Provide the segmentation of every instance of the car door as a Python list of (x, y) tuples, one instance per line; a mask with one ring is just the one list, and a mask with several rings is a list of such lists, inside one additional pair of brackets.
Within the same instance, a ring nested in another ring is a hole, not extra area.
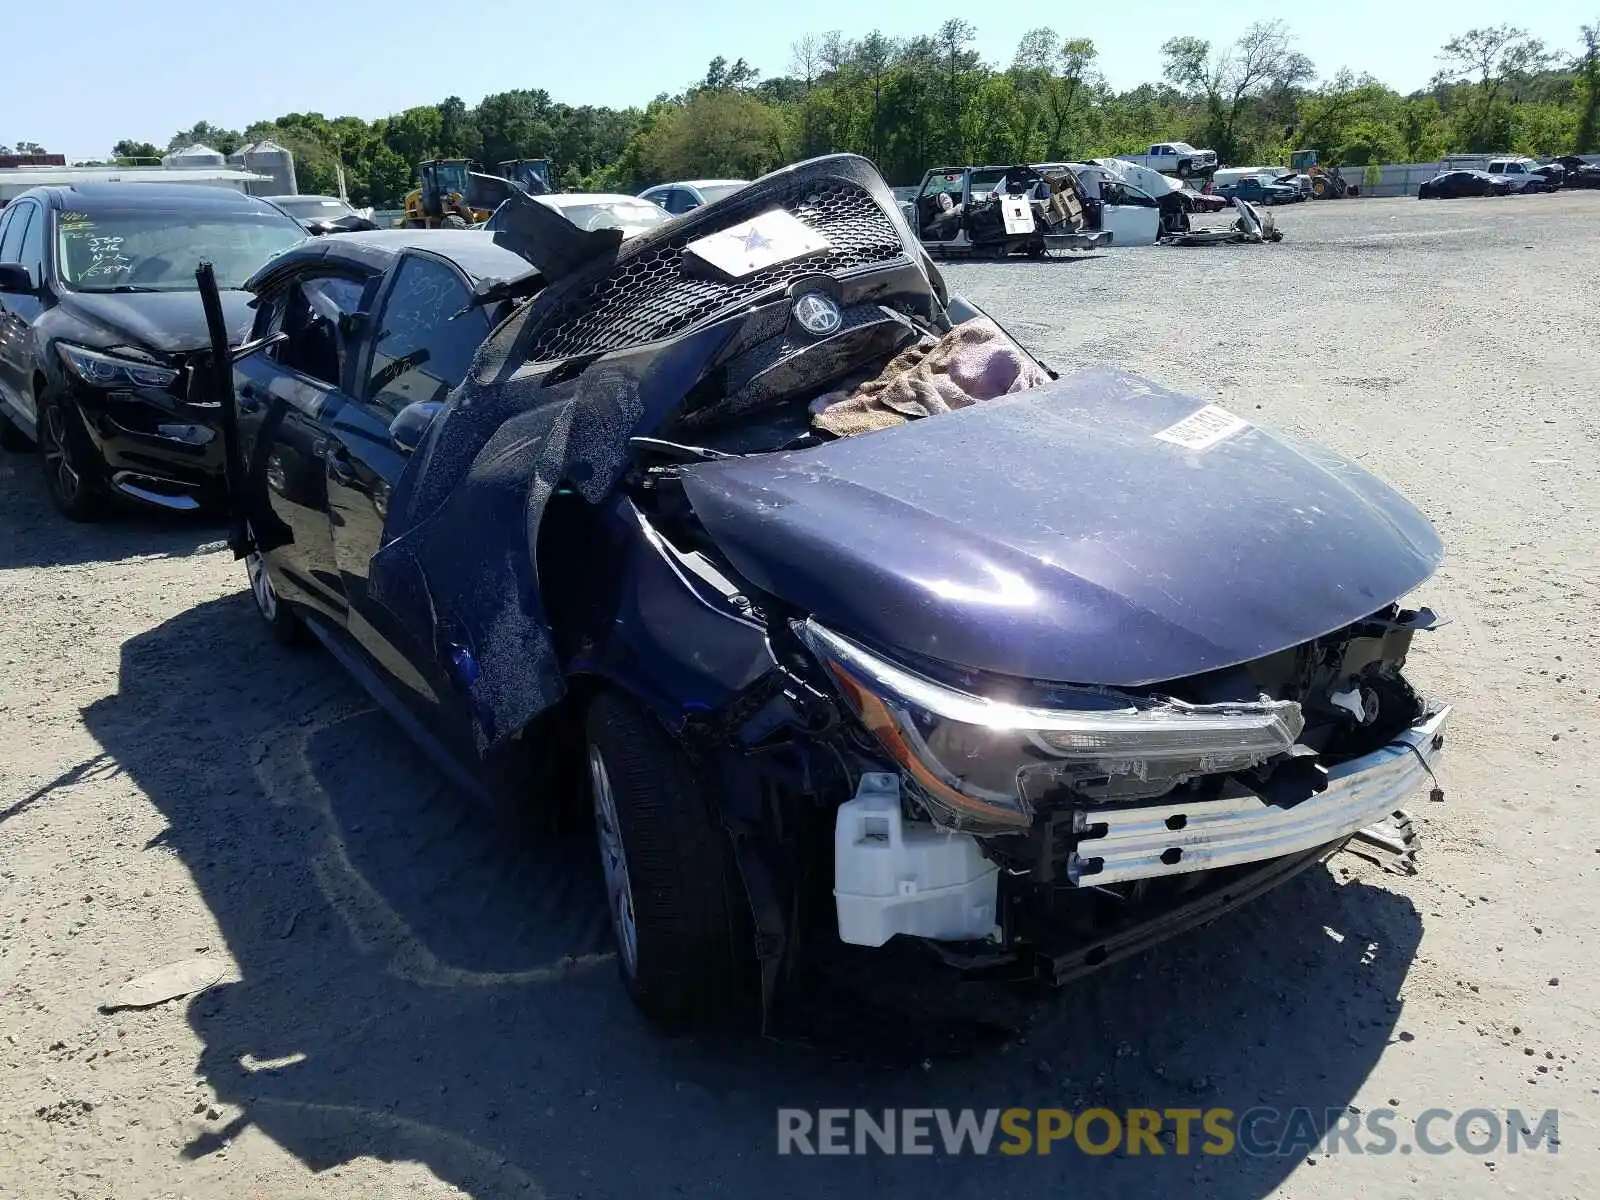
[(1159, 239), (1160, 217), (1158, 204), (1149, 194), (1129, 184), (1106, 181), (1101, 188), (1102, 201), (1100, 217), (1100, 229), (1112, 233), (1112, 246), (1117, 247), (1151, 245)]
[[(30, 364), (28, 360), (31, 328), (42, 312), (43, 302), (38, 294), (0, 293), (0, 391), (9, 406), (31, 426), (33, 413)], [(0, 229), (0, 263), (19, 263), (28, 267), (35, 287), (42, 283), (44, 234), (47, 216), (42, 206), (32, 200), (20, 200), (6, 207), (5, 224)]]
[(318, 264), (275, 285), (260, 297), (252, 339), (283, 331), (286, 341), (241, 361), (236, 368), (236, 392), (241, 441), (251, 454), (249, 465), (256, 486), (265, 486), (269, 508), (288, 531), (289, 542), (267, 553), (281, 594), (326, 615), (337, 629), (345, 624), (348, 605), (331, 536), (326, 460), (336, 443), (330, 429), (338, 413), (349, 404), (354, 365), (351, 319), (376, 290), (377, 279)]
[(408, 458), (389, 432), (392, 422), (411, 405), (441, 403), (466, 374), (475, 352), (491, 329), (484, 310), (469, 306), (472, 288), (466, 277), (452, 263), (421, 250), (404, 253), (389, 273), (378, 297), (361, 363), (355, 398), (341, 409), (331, 424), (332, 442), (327, 455), (328, 510), (336, 560), (348, 603), (347, 628), (353, 640), (386, 676), (396, 695), (419, 711), (445, 717), (446, 732), (459, 750), (467, 733), (448, 703), (448, 685), (433, 659), (431, 647), (416, 645), (367, 592), (371, 559), (380, 547), (390, 497)]
[(949, 241), (955, 238), (962, 228), (958, 211), (963, 203), (966, 175), (962, 171), (946, 172), (928, 171), (915, 203), (918, 222), (918, 237), (925, 241)]

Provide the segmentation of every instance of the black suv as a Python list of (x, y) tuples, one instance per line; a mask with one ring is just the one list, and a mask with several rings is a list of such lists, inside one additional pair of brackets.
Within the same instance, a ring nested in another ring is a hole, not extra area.
[(302, 227), (275, 206), (230, 189), (162, 182), (40, 187), (21, 194), (0, 212), (0, 434), (12, 449), (37, 444), (53, 500), (69, 516), (83, 521), (101, 515), (116, 497), (172, 509), (193, 509), (222, 492), (222, 441), (216, 425), (219, 412), (191, 361), (209, 345), (194, 273), (199, 260), (212, 261), (219, 279), (232, 342), (238, 342), (251, 325), (250, 295), (236, 289), (273, 255), (307, 236)]

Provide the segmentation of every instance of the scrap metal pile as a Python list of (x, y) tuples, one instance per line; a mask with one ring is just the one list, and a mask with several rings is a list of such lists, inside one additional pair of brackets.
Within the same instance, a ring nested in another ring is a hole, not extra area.
[(1192, 228), (1163, 236), (1162, 244), (1186, 246), (1238, 243), (1256, 244), (1281, 241), (1283, 236), (1272, 216), (1261, 211), (1246, 201), (1235, 197), (1231, 203), (1238, 216), (1229, 226), (1217, 228)]

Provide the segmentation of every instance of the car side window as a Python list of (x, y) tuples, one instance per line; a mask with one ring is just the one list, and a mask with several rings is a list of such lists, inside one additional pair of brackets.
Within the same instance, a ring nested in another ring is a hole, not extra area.
[(394, 412), (418, 401), (441, 401), (464, 379), (477, 349), (490, 331), (489, 320), (481, 308), (465, 309), (472, 297), (464, 279), (446, 263), (417, 253), (403, 257), (377, 320), (375, 343), (362, 398)]
[(48, 214), (37, 206), (29, 206), (34, 209), (32, 219), (27, 224), (23, 234), (17, 260), (29, 270), (36, 286), (42, 282), (44, 270), (45, 229), (48, 222)]
[(675, 188), (670, 191), (667, 207), (669, 212), (676, 214), (686, 213), (699, 205), (692, 193), (682, 188)]
[(331, 387), (341, 387), (350, 361), (350, 347), (340, 319), (359, 311), (365, 288), (364, 283), (346, 276), (327, 275), (298, 278), (264, 299), (253, 334), (259, 338), (281, 330), (289, 337), (269, 352), (277, 365)]
[(27, 202), (11, 206), (4, 232), (0, 237), (0, 263), (14, 263), (20, 261), (19, 255), (24, 236), (36, 209), (34, 204)]

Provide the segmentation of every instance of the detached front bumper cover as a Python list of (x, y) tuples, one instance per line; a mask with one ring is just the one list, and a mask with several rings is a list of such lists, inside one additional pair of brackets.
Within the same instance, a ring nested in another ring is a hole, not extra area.
[(1074, 884), (1100, 885), (1233, 866), (1303, 852), (1351, 835), (1401, 807), (1431, 776), (1433, 764), (1443, 751), (1444, 729), (1452, 709), (1440, 705), (1383, 748), (1331, 768), (1326, 788), (1289, 807), (1276, 806), (1254, 795), (1201, 802), (1085, 806), (1081, 811), (1084, 825), (1095, 833), (1083, 839), (1069, 860), (1067, 874)]

